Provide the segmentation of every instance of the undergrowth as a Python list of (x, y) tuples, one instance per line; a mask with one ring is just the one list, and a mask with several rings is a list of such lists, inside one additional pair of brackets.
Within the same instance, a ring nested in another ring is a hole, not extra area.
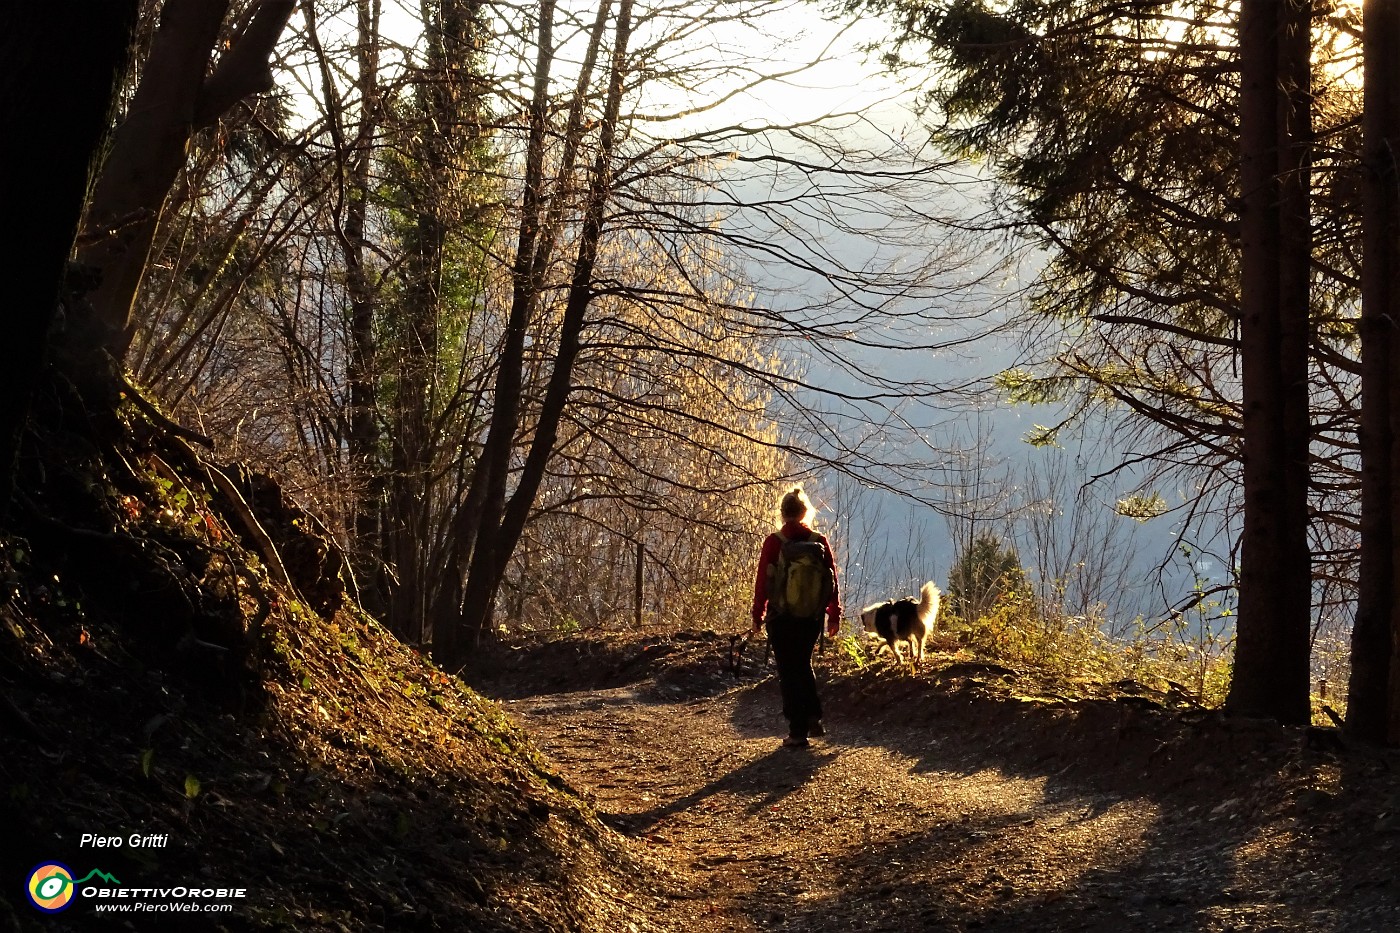
[(987, 612), (969, 621), (950, 614), (941, 623), (975, 654), (1020, 667), (1031, 668), (1052, 679), (1070, 682), (1101, 682), (1134, 681), (1154, 689), (1173, 691), (1204, 707), (1219, 707), (1224, 701), (1229, 682), (1232, 639), (1219, 638), (1207, 628), (1195, 629), (1180, 618), (1151, 626), (1137, 618), (1125, 632), (1110, 635), (1106, 621), (1099, 615), (1072, 615), (1044, 605), (1028, 593), (1015, 591), (1001, 595)]
[[(1074, 615), (1044, 604), (1025, 591), (1014, 591), (1001, 595), (988, 611), (969, 621), (950, 613), (940, 617), (939, 628), (968, 653), (1035, 673), (1048, 681), (1066, 684), (1139, 685), (1208, 710), (1223, 707), (1230, 687), (1234, 648), (1234, 633), (1222, 634), (1208, 619), (1179, 615), (1150, 624), (1140, 617), (1113, 633), (1102, 615)], [(1336, 637), (1319, 638), (1314, 643), (1313, 711), (1316, 725), (1333, 725), (1325, 707), (1344, 719), (1347, 645)]]

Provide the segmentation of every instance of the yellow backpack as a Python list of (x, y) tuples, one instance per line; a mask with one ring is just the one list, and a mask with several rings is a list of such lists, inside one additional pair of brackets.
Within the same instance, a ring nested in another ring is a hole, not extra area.
[(834, 589), (834, 577), (827, 560), (828, 546), (824, 537), (814, 532), (806, 540), (790, 540), (779, 531), (780, 549), (777, 559), (768, 566), (770, 607), (778, 614), (794, 618), (812, 618), (821, 616), (830, 602)]

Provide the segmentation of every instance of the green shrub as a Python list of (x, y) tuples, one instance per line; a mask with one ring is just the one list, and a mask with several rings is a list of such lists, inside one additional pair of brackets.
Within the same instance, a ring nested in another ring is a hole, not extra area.
[(1004, 594), (1022, 591), (1026, 586), (1026, 575), (1014, 546), (1004, 541), (994, 533), (984, 532), (977, 535), (956, 559), (949, 574), (948, 595), (950, 610), (964, 618), (978, 618), (990, 613)]

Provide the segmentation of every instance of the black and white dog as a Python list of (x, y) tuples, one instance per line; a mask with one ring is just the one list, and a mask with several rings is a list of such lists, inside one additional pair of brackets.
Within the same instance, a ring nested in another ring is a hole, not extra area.
[(926, 582), (920, 592), (920, 598), (907, 597), (868, 606), (860, 612), (860, 619), (866, 631), (882, 639), (898, 660), (902, 660), (898, 646), (907, 645), (911, 663), (923, 660), (926, 638), (934, 627), (940, 604), (940, 591), (933, 582)]

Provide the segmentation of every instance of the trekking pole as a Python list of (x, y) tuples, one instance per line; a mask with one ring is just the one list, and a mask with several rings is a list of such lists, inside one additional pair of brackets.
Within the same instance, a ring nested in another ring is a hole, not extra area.
[(748, 645), (752, 632), (731, 634), (729, 650), (729, 668), (736, 678), (742, 677), (743, 652)]

